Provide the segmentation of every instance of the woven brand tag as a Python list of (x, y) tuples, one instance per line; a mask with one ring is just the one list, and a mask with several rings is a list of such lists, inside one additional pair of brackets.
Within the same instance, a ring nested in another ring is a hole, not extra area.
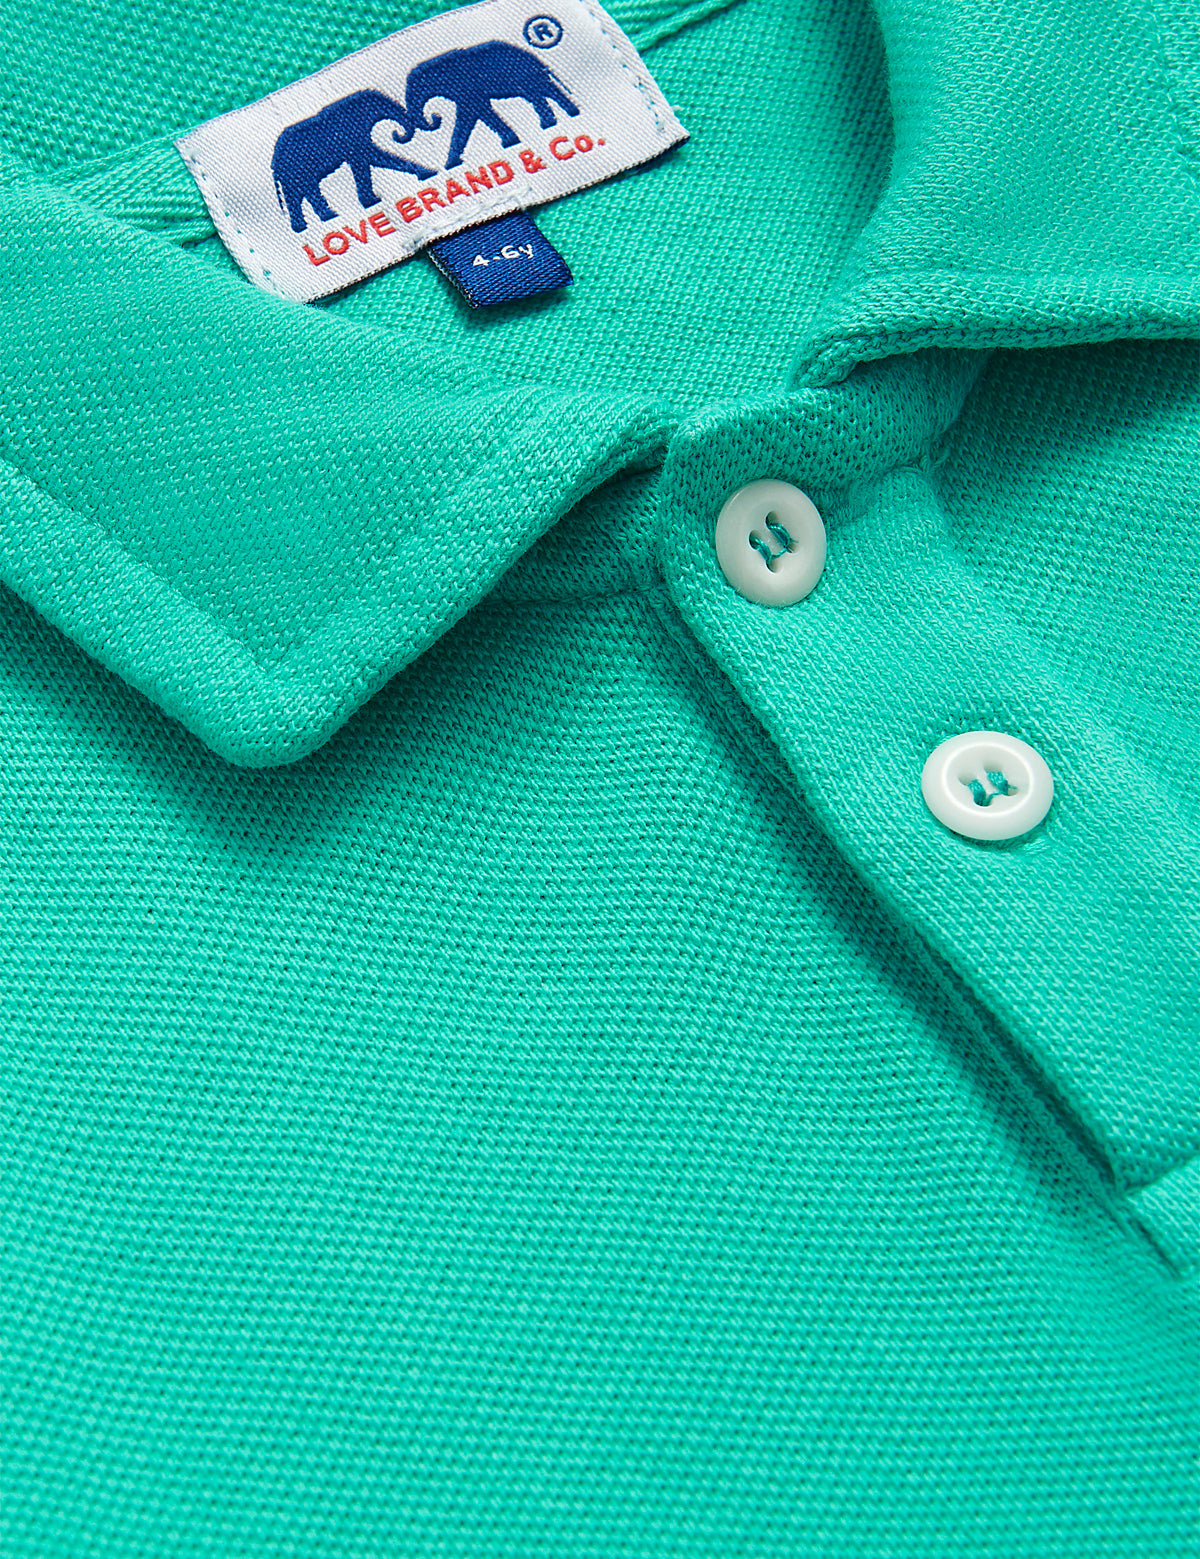
[(227, 250), (256, 285), (295, 301), (311, 301), (342, 289), (461, 230), (586, 188), (652, 159), (688, 137), (627, 37), (592, 0), (552, 0), (553, 12), (531, 13), (528, 0), (481, 0), (403, 29), (257, 102), (200, 125), (175, 143), (194, 176)]

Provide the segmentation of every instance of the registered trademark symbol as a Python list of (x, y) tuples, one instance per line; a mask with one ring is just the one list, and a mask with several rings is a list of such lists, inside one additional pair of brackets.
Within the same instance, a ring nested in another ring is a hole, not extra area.
[(564, 29), (556, 19), (547, 15), (536, 15), (525, 22), (523, 30), (523, 35), (527, 43), (535, 48), (546, 49), (555, 46), (562, 38)]

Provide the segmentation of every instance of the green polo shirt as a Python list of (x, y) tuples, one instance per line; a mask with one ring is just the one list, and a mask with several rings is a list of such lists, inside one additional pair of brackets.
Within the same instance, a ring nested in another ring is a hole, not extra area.
[[(3, 834), (0, 934), (0, 1550), (6, 1555), (659, 1559), (663, 1556), (1155, 1556), (1200, 1555), (1200, 31), (1185, 4), (611, 0), (691, 139), (655, 164), (544, 207), (537, 220), (576, 274), (571, 290), (475, 312), (419, 257), (311, 307), (259, 292), (227, 257), (172, 139), (427, 14), (426, 0), (15, 5), (8, 10), (0, 108), (0, 812)], [(1047, 761), (1056, 793), (1044, 822), (1006, 843), (964, 839), (923, 803), (921, 767), (942, 740), (975, 729), (1017, 736)], [(829, 552), (817, 588), (789, 606), (750, 601), (722, 573), (713, 528), (730, 492), (765, 477), (801, 488), (823, 517)]]

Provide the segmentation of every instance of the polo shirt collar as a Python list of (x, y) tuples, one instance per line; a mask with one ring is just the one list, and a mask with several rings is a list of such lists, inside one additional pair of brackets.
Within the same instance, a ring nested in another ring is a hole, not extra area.
[[(1196, 129), (1171, 85), (1184, 28), (1107, 8), (1057, 11), (878, 0), (896, 134), (890, 181), (842, 264), (789, 381), (777, 391), (688, 414), (648, 397), (547, 393), (486, 383), (451, 346), (413, 352), (384, 333), (270, 297), (137, 226), (6, 160), (0, 172), (0, 227), (9, 252), (29, 258), (6, 273), (0, 389), (7, 449), (0, 475), (0, 570), (9, 587), (223, 758), (247, 766), (293, 762), (316, 750), (369, 696), (483, 598), (510, 565), (588, 493), (623, 470), (659, 470), (659, 519), (642, 582), (685, 651), (699, 656), (749, 744), (777, 755), (781, 777), (895, 919), (895, 936), (975, 1015), (986, 1042), (1015, 1069), (1034, 1104), (1078, 1134), (1117, 1215), (1135, 1218), (1179, 1266), (1200, 1258), (1198, 1066), (1180, 1071), (1193, 1013), (1140, 1010), (1140, 992), (1157, 978), (1194, 992), (1196, 877), (1176, 813), (1159, 797), (1154, 829), (1133, 826), (1120, 788), (1099, 802), (1085, 780), (1098, 758), (1110, 773), (1137, 773), (1137, 763), (1046, 668), (997, 603), (960, 568), (920, 474), (991, 350), (1199, 333)], [(1067, 801), (1038, 841), (1007, 850), (967, 845), (930, 825), (916, 794), (875, 806), (863, 767), (910, 773), (963, 710), (1031, 737), (1050, 760)], [(711, 554), (712, 521), (729, 488), (767, 474), (795, 482), (815, 498), (831, 530), (828, 578), (801, 610), (772, 613), (729, 592)], [(1006, 637), (1004, 665), (982, 666), (954, 633), (965, 598), (983, 632)], [(178, 232), (204, 222), (172, 184)], [(171, 181), (176, 168), (152, 147), (137, 154)], [(1116, 836), (1121, 904), (1106, 904)], [(1179, 880), (1162, 889), (1163, 852)]]
[(1048, 1), (1018, 7), (966, 5), (950, 0), (876, 0), (887, 56), (895, 144), (888, 183), (827, 296), (799, 370), (802, 382), (830, 382), (863, 361), (933, 346), (1043, 347), (1123, 338), (1195, 335), (1200, 302), (1200, 71), (1193, 26), (1182, 7), (1083, 6), (1066, 13)]
[[(147, 168), (158, 167), (170, 226), (194, 236), (204, 210), (177, 155), (155, 146), (133, 154), (139, 177), (125, 180), (106, 158), (105, 186), (135, 203), (142, 227), (71, 195), (71, 175), (54, 185), (32, 178), (9, 156), (0, 168), (0, 212), (10, 264), (3, 301), (6, 343), (0, 386), (8, 432), (2, 577), (30, 603), (225, 758), (244, 765), (290, 762), (315, 749), (370, 695), (484, 595), (507, 566), (587, 492), (619, 470), (657, 462), (690, 419), (647, 397), (544, 393), (487, 384), (450, 344), (413, 351), (368, 327), (281, 303), (146, 232)], [(844, 261), (786, 387), (737, 405), (738, 422), (781, 428), (807, 392), (837, 387), (859, 363), (944, 346), (965, 349), (1194, 334), (1200, 317), (1200, 200), (1182, 112), (1149, 21), (1088, 7), (1063, 28), (1048, 5), (1001, 13), (942, 0), (878, 0), (895, 125), (895, 153), (886, 189)], [(1097, 183), (1079, 177), (1080, 165), (1104, 170)]]

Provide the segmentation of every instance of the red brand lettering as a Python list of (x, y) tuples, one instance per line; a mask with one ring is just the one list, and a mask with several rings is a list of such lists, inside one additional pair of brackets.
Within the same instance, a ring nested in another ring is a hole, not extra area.
[(323, 245), (329, 255), (340, 255), (348, 252), (350, 241), (343, 232), (337, 231), (324, 236)]
[(515, 176), (514, 171), (506, 161), (498, 160), (487, 165), (497, 186), (512, 181)]
[(455, 198), (464, 197), (468, 197), (469, 191), (465, 188), (454, 179), (450, 179), (447, 184), (446, 189), (446, 204), (452, 203)]
[(466, 176), (467, 182), (471, 192), (478, 192), (483, 189), (492, 189), (492, 182), (484, 168), (480, 167), (478, 172), (467, 171)]
[[(568, 160), (574, 156), (576, 151), (583, 153), (589, 152), (597, 145), (604, 145), (603, 141), (596, 142), (587, 134), (580, 134), (574, 138), (573, 144), (564, 136), (555, 137), (549, 144), (549, 151), (557, 160)], [(528, 171), (536, 171), (532, 167)], [(526, 154), (522, 153), (523, 161)]]
[(419, 201), (412, 197), (405, 197), (396, 203), (396, 209), (406, 223), (410, 223), (418, 219), (423, 213), (423, 209)]
[(317, 265), (328, 263), (330, 257), (326, 254), (316, 254), (308, 244), (302, 246), (312, 265)]
[(348, 226), (341, 230), (349, 237), (363, 244), (368, 243), (367, 220), (364, 218), (361, 222), (359, 228), (355, 228)]
[(395, 232), (396, 230), (386, 214), (378, 211), (369, 217), (370, 226), (381, 237)]
[(519, 155), (522, 165), (526, 171), (531, 173), (544, 169), (546, 165), (543, 160), (537, 157), (532, 150), (522, 149)]
[(444, 207), (444, 203), (436, 189), (427, 188), (418, 191), (418, 195), (423, 204), (426, 211), (432, 211), (435, 207)]

